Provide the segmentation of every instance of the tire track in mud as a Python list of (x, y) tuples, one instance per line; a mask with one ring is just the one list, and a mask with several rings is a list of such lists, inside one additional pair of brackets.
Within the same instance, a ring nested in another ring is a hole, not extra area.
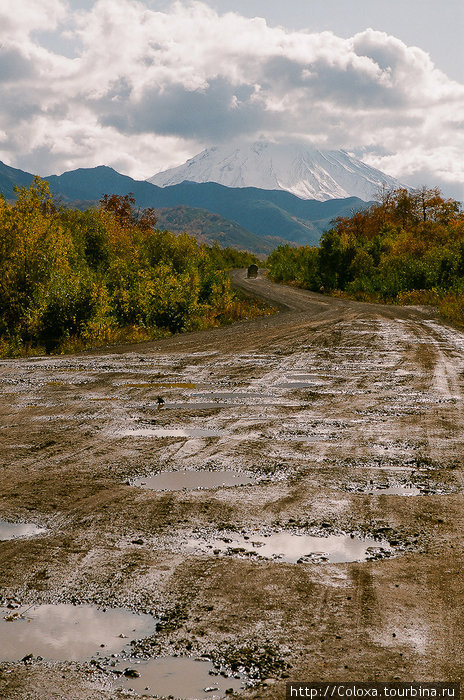
[[(453, 329), (441, 326), (430, 320), (415, 326), (415, 331), (428, 356), (425, 361), (425, 374), (429, 383), (429, 391), (439, 399), (432, 419), (424, 421), (427, 435), (428, 450), (433, 459), (439, 463), (444, 457), (445, 465), (455, 466), (462, 463), (461, 451), (463, 444), (464, 417), (462, 409), (463, 399), (462, 389), (464, 373), (464, 337)], [(464, 491), (464, 475), (461, 467), (455, 470), (455, 476), (461, 491)], [(454, 460), (450, 460), (448, 456), (450, 452), (454, 453)]]

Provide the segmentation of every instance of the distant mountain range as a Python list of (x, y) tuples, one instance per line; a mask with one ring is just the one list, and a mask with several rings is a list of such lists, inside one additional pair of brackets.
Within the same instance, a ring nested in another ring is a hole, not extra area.
[(323, 201), (330, 199), (354, 196), (370, 201), (382, 186), (398, 188), (402, 186), (399, 181), (349, 155), (345, 151), (335, 150), (321, 151), (300, 143), (280, 144), (267, 141), (259, 141), (249, 144), (232, 145), (208, 148), (182, 165), (156, 174), (147, 180), (153, 184), (164, 187), (178, 184), (185, 181), (201, 182), (214, 182), (230, 187), (253, 187), (269, 190), (285, 190), (301, 198)]
[[(83, 208), (93, 205), (106, 194), (124, 195), (132, 192), (139, 207), (153, 207), (159, 211), (159, 225), (177, 232), (183, 230), (208, 243), (218, 240), (221, 246), (228, 246), (265, 255), (282, 242), (313, 245), (317, 243), (322, 232), (329, 227), (332, 220), (339, 216), (347, 216), (355, 211), (366, 207), (366, 202), (354, 197), (322, 201), (303, 199), (283, 190), (267, 190), (250, 187), (233, 188), (214, 183), (184, 182), (173, 186), (159, 187), (146, 181), (137, 181), (106, 166), (74, 170), (58, 176), (54, 175), (44, 178), (49, 182), (52, 193), (62, 203)], [(14, 185), (27, 186), (34, 180), (32, 174), (8, 166), (0, 162), (0, 191), (9, 201), (15, 197)]]

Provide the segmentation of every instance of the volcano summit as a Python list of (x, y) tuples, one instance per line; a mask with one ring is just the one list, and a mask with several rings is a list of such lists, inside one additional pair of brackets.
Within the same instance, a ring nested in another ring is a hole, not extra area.
[(202, 182), (214, 182), (230, 187), (253, 187), (271, 190), (285, 190), (305, 199), (325, 200), (355, 196), (367, 201), (373, 199), (377, 190), (383, 186), (397, 188), (402, 184), (392, 177), (354, 158), (341, 150), (322, 151), (299, 144), (280, 144), (264, 141), (258, 141), (251, 144), (213, 147), (205, 150), (182, 165), (156, 174), (147, 181), (162, 187), (178, 184), (185, 181)]

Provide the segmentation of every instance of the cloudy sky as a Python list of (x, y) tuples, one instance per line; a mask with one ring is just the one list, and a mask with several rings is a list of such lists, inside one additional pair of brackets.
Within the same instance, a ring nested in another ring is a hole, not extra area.
[(384, 171), (412, 185), (440, 185), (447, 196), (464, 199), (464, 56), (462, 46), (464, 7), (460, 0), (208, 0), (0, 0), (0, 161), (42, 175), (103, 164), (140, 179), (185, 161), (206, 147), (226, 142), (268, 138), (282, 142), (304, 141), (319, 148), (343, 148)]

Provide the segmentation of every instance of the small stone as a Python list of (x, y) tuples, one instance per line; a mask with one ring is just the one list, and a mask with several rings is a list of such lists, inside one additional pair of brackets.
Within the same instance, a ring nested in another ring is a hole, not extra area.
[(124, 671), (124, 676), (128, 678), (138, 678), (140, 675), (135, 669), (127, 668)]

